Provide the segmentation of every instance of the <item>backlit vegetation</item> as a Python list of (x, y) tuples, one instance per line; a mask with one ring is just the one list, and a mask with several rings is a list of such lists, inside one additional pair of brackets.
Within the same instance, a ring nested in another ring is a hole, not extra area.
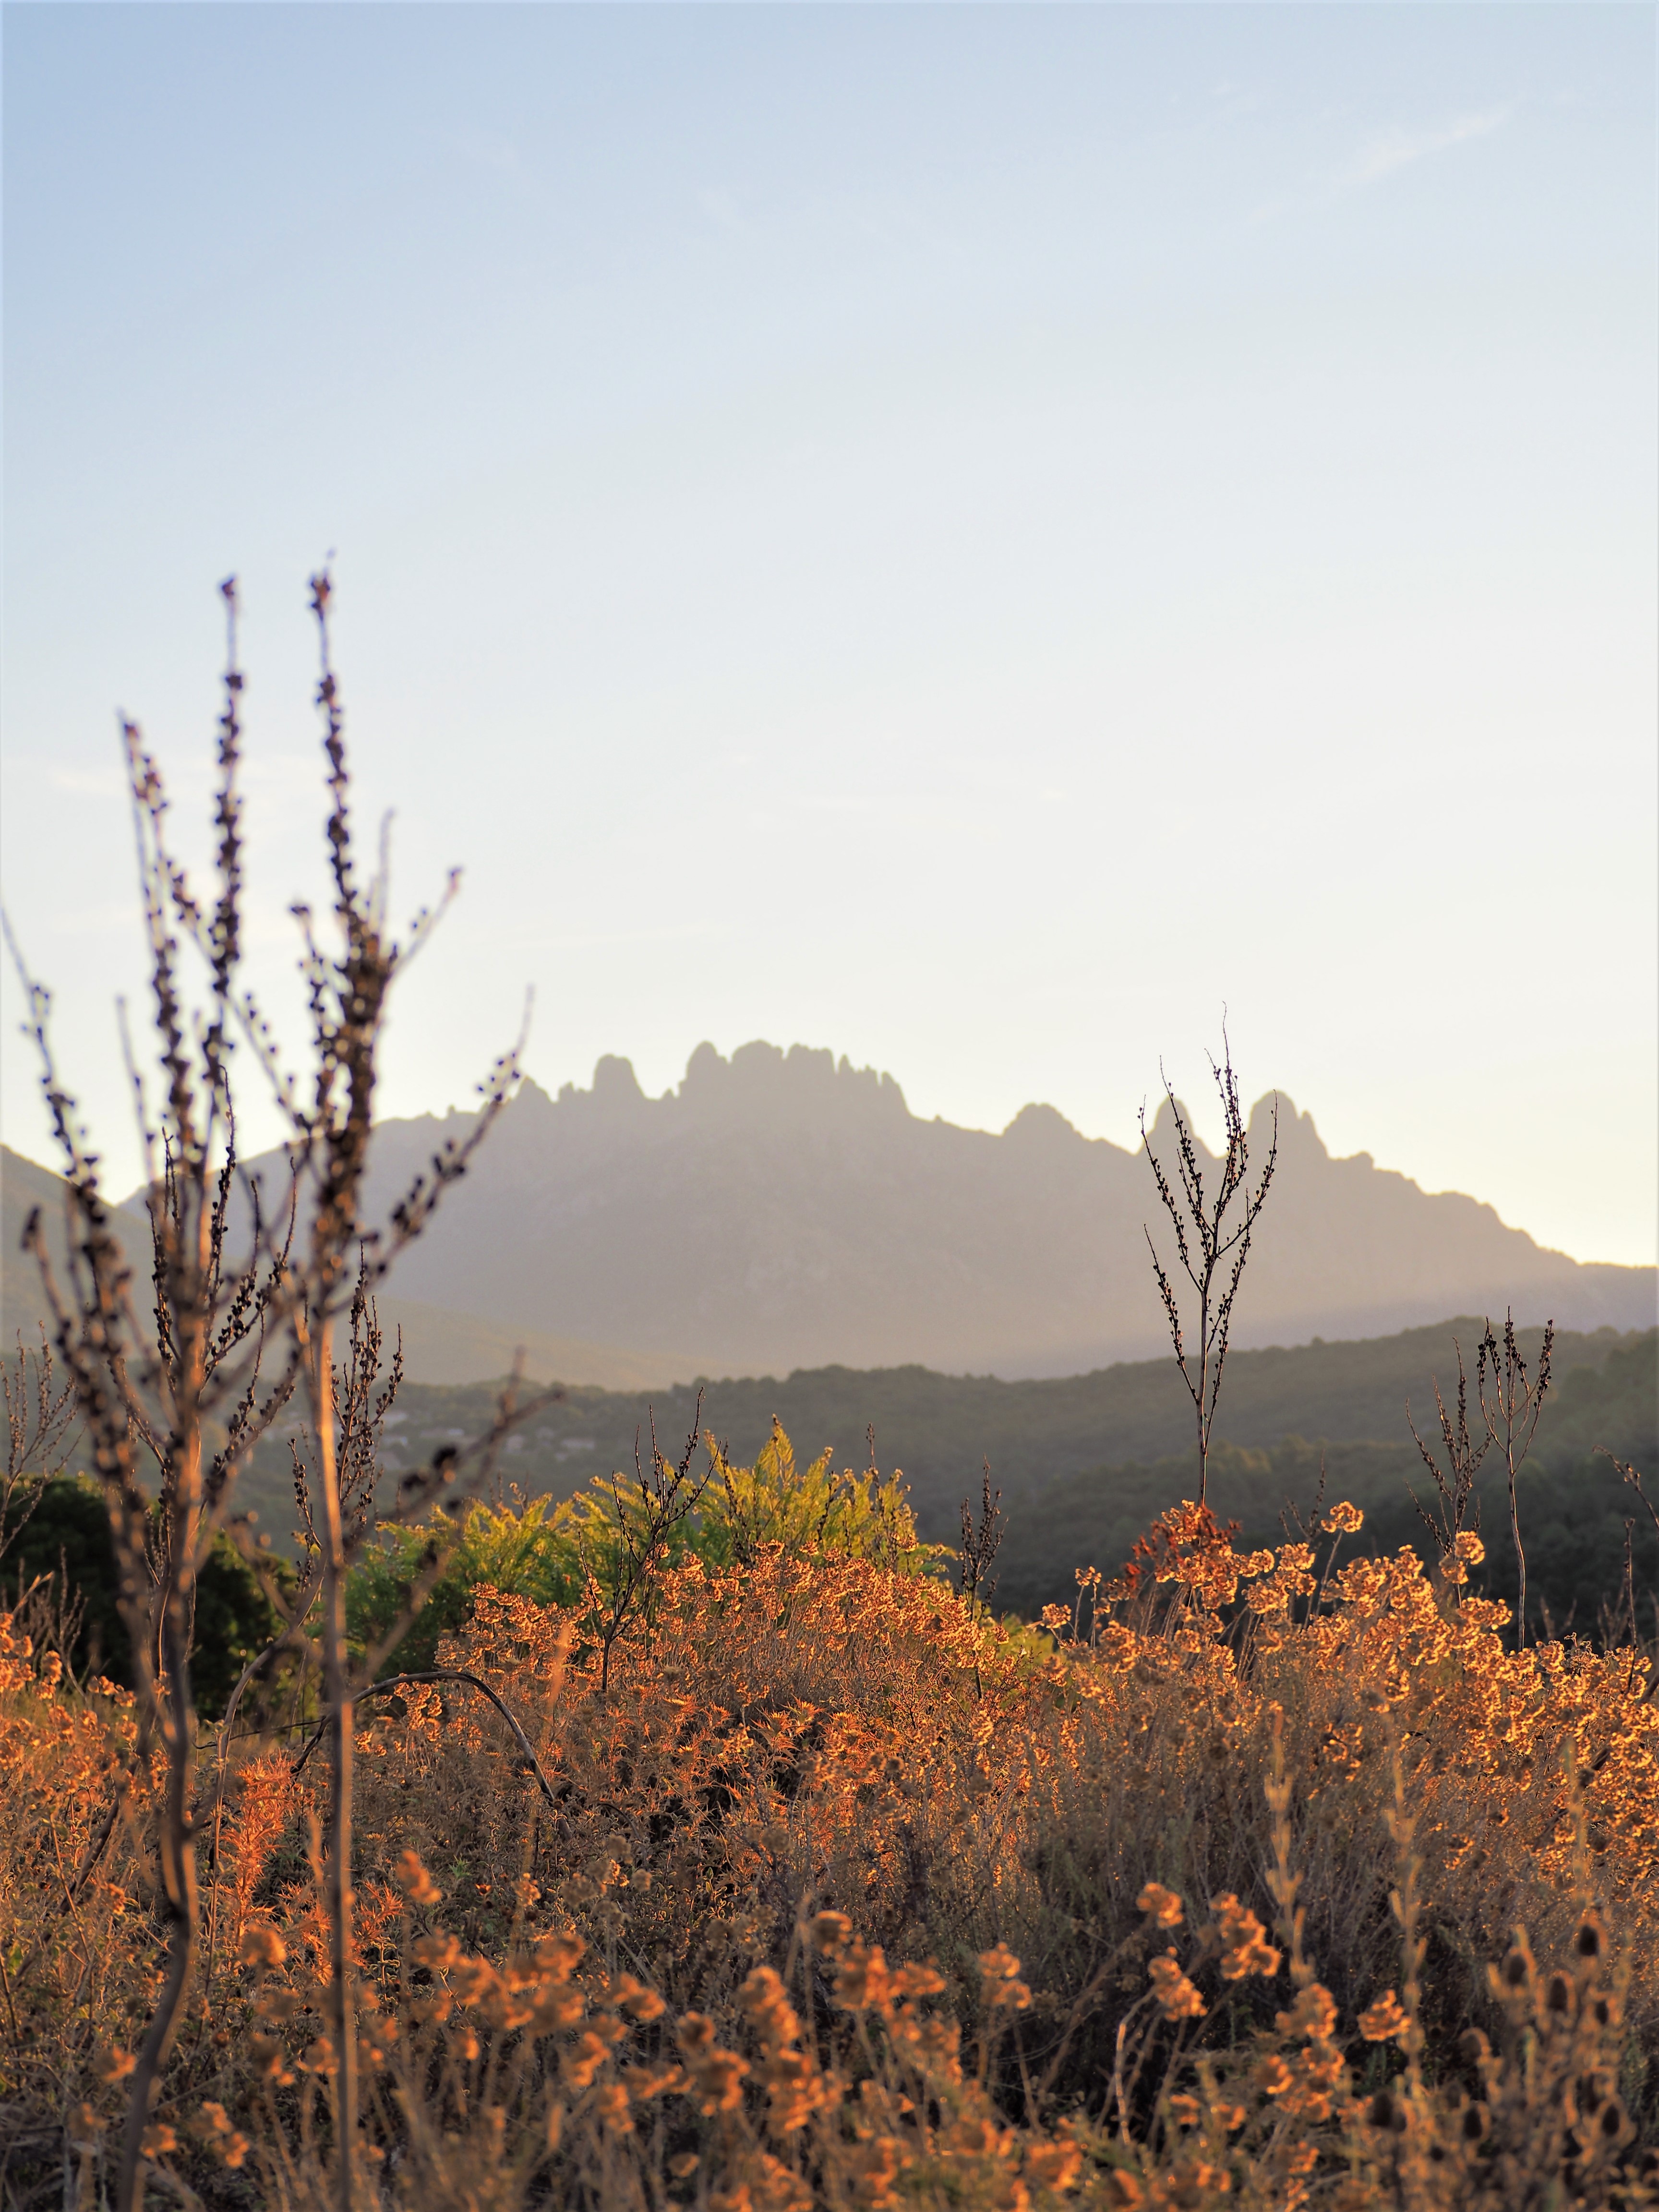
[[(156, 1123), (156, 1346), (142, 1340), (89, 1158), (55, 1075), (78, 1273), (57, 1295), (58, 1382), (18, 1363), (24, 1425), (5, 1510), (40, 1510), (58, 1462), (88, 1467), (116, 1531), (131, 1686), (78, 1672), (73, 1601), (46, 1577), (0, 1614), (0, 2190), (21, 2206), (577, 2206), (799, 2212), (816, 2207), (1490, 2207), (1659, 2204), (1659, 1667), (1632, 1602), (1594, 1638), (1508, 1635), (1509, 1607), (1470, 1593), (1483, 1540), (1453, 1510), (1441, 1551), (1367, 1552), (1359, 1508), (1322, 1497), (1293, 1541), (1250, 1545), (1200, 1502), (1166, 1503), (1116, 1572), (1079, 1563), (1072, 1599), (1024, 1623), (994, 1608), (997, 1506), (988, 1474), (959, 1558), (922, 1540), (896, 1475), (798, 1461), (781, 1428), (748, 1468), (698, 1428), (556, 1507), (501, 1490), (493, 1455), (519, 1413), (507, 1399), (479, 1446), (385, 1480), (380, 1445), (398, 1374), (374, 1321), (374, 1281), (463, 1163), (443, 1159), (374, 1243), (356, 1212), (382, 1009), (398, 957), (352, 869), (338, 699), (325, 653), (322, 691), (341, 951), (306, 951), (319, 1072), (314, 1093), (289, 1086), (295, 1182), (236, 1256), (228, 1069), (234, 1023), (276, 1065), (237, 988), (234, 656), (222, 750), (220, 899), (198, 910), (161, 844), (160, 784), (132, 733), (168, 1095)], [(236, 1509), (236, 1480), (259, 1437), (295, 1408), (298, 1561), (279, 1566)], [(214, 1573), (257, 1584), (270, 1632), (210, 1708), (191, 1686)], [(48, 1419), (31, 1468), (27, 1411), (69, 1382), (81, 1437)], [(203, 950), (211, 1020), (188, 1016), (175, 938)], [(1438, 1447), (1454, 1502), (1472, 1442), (1451, 1414)], [(1206, 1462), (1218, 1359), (1194, 1398)]]
[[(359, 1707), (355, 1880), (362, 2196), (416, 2204), (980, 2202), (1469, 2203), (1609, 2201), (1653, 2112), (1659, 2043), (1659, 1717), (1633, 1650), (1503, 1647), (1498, 1607), (1459, 1598), (1465, 1558), (1430, 1578), (1413, 1555), (1341, 1564), (1350, 1510), (1336, 1505), (1311, 1547), (1240, 1554), (1198, 1506), (1171, 1509), (1117, 1584), (1079, 1589), (1080, 1620), (1008, 1634), (925, 1570), (763, 1535), (741, 1565), (664, 1564), (601, 1688), (601, 1650), (580, 1609), (483, 1590), (438, 1660), (491, 1686), (526, 1731), (534, 1759), (465, 1684), (414, 1685)], [(64, 1688), (56, 1661), (10, 1639), (4, 1663), (4, 1881), (13, 2172), (60, 2184), (65, 2154), (93, 2203), (154, 1984), (153, 1770), (93, 1866), (112, 1765), (132, 1740), (130, 1698)], [(233, 1741), (214, 1823), (201, 1973), (146, 2136), (157, 2173), (215, 2203), (325, 2202), (334, 2154), (323, 1776), (269, 1737)]]

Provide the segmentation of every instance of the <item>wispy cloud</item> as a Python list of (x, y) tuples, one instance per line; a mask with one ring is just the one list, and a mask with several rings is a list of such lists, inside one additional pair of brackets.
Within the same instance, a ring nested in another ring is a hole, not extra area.
[(1492, 134), (1509, 119), (1511, 109), (1504, 107), (1463, 115), (1438, 128), (1418, 131), (1397, 126), (1373, 136), (1342, 173), (1341, 181), (1352, 186), (1375, 183), (1404, 167), (1461, 143)]

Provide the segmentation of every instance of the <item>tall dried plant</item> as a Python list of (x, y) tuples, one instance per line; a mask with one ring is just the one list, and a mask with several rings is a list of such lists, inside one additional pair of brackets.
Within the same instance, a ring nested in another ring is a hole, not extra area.
[(1500, 1454), (1505, 1474), (1511, 1535), (1516, 1559), (1518, 1586), (1516, 1626), (1517, 1647), (1524, 1647), (1527, 1635), (1527, 1564), (1519, 1518), (1516, 1479), (1529, 1452), (1550, 1384), (1555, 1324), (1547, 1322), (1535, 1369), (1530, 1370), (1520, 1351), (1511, 1311), (1507, 1312), (1501, 1345), (1487, 1321), (1480, 1349), (1477, 1370), (1477, 1396), (1489, 1443)]
[(585, 1522), (580, 1540), (586, 1625), (601, 1651), (601, 1692), (608, 1692), (614, 1651), (620, 1637), (637, 1614), (648, 1607), (653, 1577), (669, 1557), (677, 1534), (690, 1522), (722, 1460), (711, 1449), (707, 1468), (694, 1474), (693, 1463), (699, 1440), (702, 1394), (700, 1389), (686, 1441), (679, 1459), (672, 1462), (661, 1452), (652, 1415), (648, 1456), (642, 1454), (636, 1431), (633, 1483), (618, 1473), (596, 1478), (589, 1498), (599, 1509)]
[(1197, 1346), (1189, 1352), (1176, 1292), (1147, 1226), (1145, 1232), (1171, 1338), (1175, 1359), (1194, 1412), (1199, 1462), (1199, 1504), (1206, 1503), (1208, 1462), (1234, 1308), (1255, 1226), (1269, 1190), (1277, 1158), (1278, 1101), (1273, 1103), (1273, 1134), (1267, 1162), (1254, 1190), (1249, 1182), (1249, 1139), (1224, 1030), (1223, 1063), (1211, 1062), (1222, 1106), (1225, 1139), (1218, 1185), (1208, 1202), (1193, 1131), (1165, 1075), (1164, 1088), (1175, 1128), (1176, 1154), (1175, 1182), (1152, 1148), (1143, 1106), (1139, 1119), (1143, 1146), (1173, 1231), (1178, 1263), (1197, 1299)]
[[(370, 1294), (483, 1141), (519, 1072), (516, 1049), (491, 1069), (471, 1132), (436, 1154), (380, 1228), (365, 1224), (362, 1206), (381, 1039), (391, 989), (453, 893), (418, 915), (401, 945), (387, 933), (385, 870), (363, 881), (358, 871), (339, 691), (329, 645), (330, 576), (313, 577), (334, 941), (325, 944), (308, 908), (298, 906), (310, 1046), (305, 1080), (286, 1070), (269, 1024), (241, 978), (244, 901), (240, 668), (235, 580), (223, 585), (228, 641), (214, 805), (216, 887), (200, 902), (169, 840), (163, 778), (135, 722), (122, 720), (145, 923), (159, 1108), (128, 1046), (147, 1179), (152, 1247), (150, 1326), (142, 1324), (94, 1152), (49, 1042), (50, 999), (15, 951), (65, 1183), (67, 1265), (58, 1282), (35, 1211), (27, 1231), (108, 1509), (134, 1664), (138, 1729), (100, 1841), (73, 1881), (84, 1881), (158, 1744), (166, 1778), (155, 1829), (167, 1954), (145, 2035), (133, 2061), (115, 2201), (121, 2212), (142, 2203), (152, 2100), (188, 2002), (201, 1938), (195, 1843), (211, 1808), (198, 1803), (198, 1723), (190, 1674), (197, 1576), (218, 1532), (247, 1525), (233, 1512), (236, 1475), (300, 1389), (307, 1401), (309, 1447), (297, 1462), (304, 1522), (314, 1537), (311, 1570), (278, 1641), (302, 1640), (319, 1626), (331, 1765), (326, 1875), (337, 2201), (353, 2203), (356, 2051), (351, 1880), (354, 1681), (344, 1634), (346, 1571), (375, 1517), (374, 1441), (390, 1398), (374, 1387), (380, 1346)], [(287, 1132), (285, 1185), (274, 1208), (238, 1159), (231, 1065), (240, 1037), (268, 1074)], [(396, 1510), (407, 1516), (457, 1481), (459, 1457), (451, 1451), (406, 1483)], [(476, 1457), (486, 1464), (513, 1414), (507, 1406)], [(337, 1374), (334, 1335), (349, 1318), (352, 1350)]]
[(73, 1379), (59, 1379), (49, 1338), (43, 1324), (40, 1346), (25, 1346), (20, 1331), (15, 1352), (0, 1360), (0, 1391), (3, 1395), (7, 1427), (6, 1463), (0, 1486), (0, 1561), (15, 1544), (40, 1503), (47, 1485), (67, 1467), (77, 1417)]
[[(1458, 1384), (1453, 1409), (1447, 1407), (1437, 1378), (1432, 1380), (1444, 1465), (1417, 1429), (1408, 1399), (1406, 1408), (1407, 1424), (1426, 1470), (1435, 1484), (1437, 1502), (1427, 1508), (1407, 1485), (1415, 1509), (1443, 1559), (1455, 1559), (1461, 1538), (1468, 1532), (1478, 1534), (1479, 1511), (1475, 1480), (1491, 1443), (1490, 1437), (1474, 1433), (1469, 1422), (1468, 1382), (1462, 1346), (1453, 1339), (1458, 1369)], [(1460, 1585), (1453, 1583), (1450, 1593), (1455, 1602)]]
[[(997, 1583), (990, 1571), (1003, 1537), (1006, 1516), (1002, 1513), (1000, 1488), (992, 1492), (989, 1459), (982, 1461), (981, 1510), (976, 1519), (970, 1498), (960, 1502), (962, 1542), (958, 1558), (959, 1592), (970, 1622), (988, 1612)], [(975, 1661), (975, 1694), (982, 1695), (977, 1656)]]

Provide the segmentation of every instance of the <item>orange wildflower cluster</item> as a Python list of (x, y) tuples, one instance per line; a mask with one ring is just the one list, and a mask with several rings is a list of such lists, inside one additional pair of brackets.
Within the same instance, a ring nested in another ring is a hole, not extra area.
[[(724, 2205), (748, 2212), (917, 2203), (974, 2205), (1503, 2206), (1566, 2176), (1574, 2203), (1641, 2203), (1640, 2132), (1659, 2125), (1659, 1719), (1644, 1656), (1566, 1643), (1506, 1650), (1500, 1612), (1406, 1553), (1340, 1559), (1359, 1516), (1340, 1504), (1322, 1516), (1327, 1545), (1248, 1552), (1195, 1505), (1164, 1516), (1090, 1620), (1007, 1630), (926, 1575), (765, 1548), (740, 1567), (662, 1570), (604, 1686), (573, 1615), (487, 1589), (440, 1659), (485, 1680), (520, 1719), (538, 1771), (476, 1692), (433, 1684), (364, 1712), (358, 1736), (357, 2021), (367, 2157), (398, 2204)], [(118, 1696), (74, 1693), (0, 1627), (0, 1936), (20, 2031), (0, 2096), (96, 2182), (145, 2019), (156, 1893), (143, 1850), (150, 1782)], [(321, 1779), (270, 1743), (230, 1759), (205, 1880), (201, 1996), (153, 2112), (152, 2163), (206, 2203), (301, 2203), (326, 2160), (328, 1949), (312, 1818)], [(1494, 1963), (1490, 1987), (1425, 1971), (1418, 1922)]]

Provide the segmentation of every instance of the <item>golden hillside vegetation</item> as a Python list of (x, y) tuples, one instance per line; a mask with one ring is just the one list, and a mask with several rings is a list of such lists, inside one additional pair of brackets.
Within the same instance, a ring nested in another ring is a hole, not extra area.
[[(411, 1685), (357, 1707), (356, 1926), (362, 2095), (359, 2201), (404, 2206), (697, 2206), (724, 2212), (828, 2205), (1558, 2205), (1659, 2203), (1640, 2163), (1659, 2108), (1659, 1720), (1646, 1656), (1577, 1644), (1506, 1650), (1497, 1607), (1461, 1596), (1457, 1559), (1431, 1581), (1413, 1555), (1341, 1563), (1352, 1507), (1327, 1513), (1320, 1544), (1240, 1554), (1201, 1508), (1164, 1515), (1127, 1575), (1039, 1631), (1006, 1632), (929, 1571), (773, 1541), (725, 1568), (693, 1559), (662, 1571), (615, 1650), (608, 1690), (582, 1613), (485, 1589), (439, 1661), (493, 1690), (526, 1731), (533, 1759), (472, 1683)], [(13, 1629), (0, 1676), (0, 1909), (7, 2185), (12, 2203), (97, 2204), (130, 2057), (159, 1972), (152, 1804), (142, 1784), (111, 1830), (111, 1780), (133, 1733), (131, 1701), (95, 1685), (77, 1692)], [(204, 1743), (203, 1963), (145, 2141), (154, 2202), (307, 2206), (330, 2201), (334, 2150), (319, 1768), (272, 1736)]]

